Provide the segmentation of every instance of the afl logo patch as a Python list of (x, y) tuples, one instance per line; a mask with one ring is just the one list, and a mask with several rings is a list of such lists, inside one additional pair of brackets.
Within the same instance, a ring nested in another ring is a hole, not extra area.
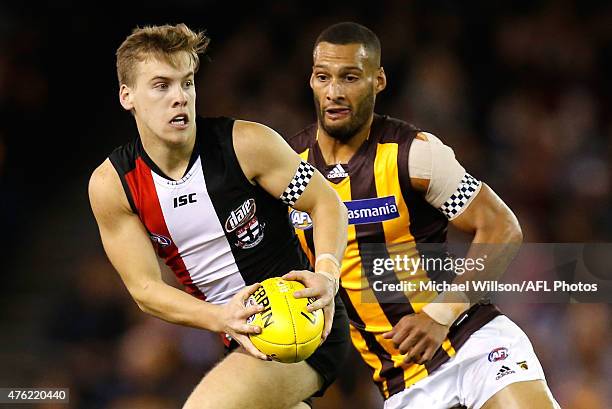
[(303, 230), (311, 229), (312, 225), (312, 221), (308, 213), (300, 211), (293, 209), (290, 213), (290, 218), (291, 222), (295, 228)]
[(509, 356), (508, 351), (508, 349), (504, 347), (500, 347), (491, 351), (488, 356), (488, 360), (491, 362), (495, 362), (499, 361), (504, 360)]
[(172, 241), (167, 237), (154, 233), (150, 233), (150, 239), (161, 247), (163, 248), (168, 246), (172, 244)]

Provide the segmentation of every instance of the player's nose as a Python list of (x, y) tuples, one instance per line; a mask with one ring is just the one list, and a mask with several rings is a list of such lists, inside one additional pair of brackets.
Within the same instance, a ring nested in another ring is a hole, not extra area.
[(329, 100), (333, 101), (344, 98), (344, 89), (341, 84), (337, 81), (334, 80), (329, 82), (328, 86), (326, 88), (326, 98)]
[(181, 86), (177, 87), (172, 97), (173, 97), (173, 101), (172, 105), (175, 106), (184, 106), (186, 105), (188, 101), (188, 97), (187, 93)]

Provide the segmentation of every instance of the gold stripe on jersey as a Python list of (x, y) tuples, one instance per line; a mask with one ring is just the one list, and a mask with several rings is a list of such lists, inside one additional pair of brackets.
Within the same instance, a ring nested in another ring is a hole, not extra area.
[(443, 350), (447, 353), (449, 357), (452, 357), (456, 355), (456, 352), (449, 339), (446, 339), (441, 346)]
[[(378, 356), (370, 351), (367, 346), (366, 342), (357, 329), (351, 325), (350, 328), (350, 333), (353, 345), (360, 353), (365, 363), (372, 368), (373, 372), (372, 377), (374, 381), (377, 385), (381, 385), (381, 391), (384, 396), (388, 397), (388, 387), (385, 378), (380, 377), (380, 373), (382, 369), (382, 363)], [(360, 352), (364, 351), (364, 353)]]
[(408, 209), (401, 195), (401, 190), (399, 185), (398, 166), (397, 162), (398, 146), (396, 143), (380, 143), (377, 147), (376, 156), (374, 162), (374, 177), (377, 193), (379, 197), (390, 196), (394, 196), (399, 210), (400, 217), (382, 222), (388, 246), (399, 243), (414, 242), (414, 238), (410, 233), (408, 228), (410, 219)]
[(376, 336), (377, 341), (391, 354), (394, 363), (396, 367), (403, 367), (403, 374), (404, 386), (406, 388), (418, 381), (427, 377), (428, 376), (428, 372), (425, 366), (420, 364), (404, 364), (403, 360), (404, 358), (394, 346), (392, 340), (383, 338), (381, 334)]
[[(369, 284), (365, 275), (362, 271), (362, 266), (360, 254), (356, 237), (356, 230), (354, 225), (348, 225), (348, 232), (347, 245), (341, 267), (341, 275), (342, 285), (352, 305), (363, 305), (362, 301), (363, 291), (370, 291)], [(389, 329), (389, 324), (383, 312), (378, 303), (369, 303), (366, 315), (362, 317), (361, 308), (359, 313), (368, 331), (385, 331)], [(347, 177), (338, 184), (331, 184), (334, 188), (343, 202), (347, 202), (351, 200), (351, 179)], [(371, 297), (374, 297), (373, 292)]]
[[(410, 223), (410, 215), (406, 204), (401, 194), (401, 188), (399, 183), (398, 162), (398, 143), (378, 143), (374, 163), (374, 176), (378, 197), (394, 196), (399, 210), (400, 217), (382, 222), (389, 258), (394, 259), (398, 256), (414, 260), (418, 260), (420, 256), (416, 246), (415, 238), (410, 233), (409, 227)], [(426, 282), (430, 281), (425, 270), (420, 267), (415, 270), (411, 268), (412, 264), (408, 264), (408, 269), (396, 269), (395, 273), (400, 282), (411, 282), (418, 286), (420, 282)], [(419, 312), (425, 305), (433, 300), (437, 294), (436, 291), (418, 292), (404, 292), (412, 306), (414, 312)]]

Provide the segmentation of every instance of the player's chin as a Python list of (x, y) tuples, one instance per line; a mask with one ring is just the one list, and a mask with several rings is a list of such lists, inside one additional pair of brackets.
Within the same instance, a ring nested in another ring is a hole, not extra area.
[(342, 131), (351, 126), (352, 120), (352, 115), (351, 114), (338, 118), (331, 118), (325, 115), (324, 121), (327, 128), (339, 131)]
[(185, 129), (175, 129), (171, 128), (165, 132), (162, 137), (166, 143), (176, 145), (180, 145), (184, 143), (188, 140), (192, 133), (192, 127), (189, 127)]
[(352, 122), (348, 120), (341, 121), (335, 121), (331, 123), (326, 122), (324, 127), (327, 133), (334, 138), (343, 141), (350, 138), (352, 135)]

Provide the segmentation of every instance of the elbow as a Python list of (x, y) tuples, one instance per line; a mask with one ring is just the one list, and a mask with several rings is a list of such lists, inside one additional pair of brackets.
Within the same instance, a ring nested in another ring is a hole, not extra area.
[(513, 227), (508, 234), (508, 241), (512, 243), (520, 244), (523, 243), (524, 237), (522, 230), (519, 224), (518, 226)]
[(512, 212), (506, 219), (504, 235), (506, 239), (506, 242), (511, 243), (521, 244), (523, 242), (524, 236), (522, 229), (519, 222), (515, 215)]
[(144, 285), (138, 286), (138, 288), (130, 289), (131, 296), (137, 305), (140, 310), (148, 314), (153, 314), (154, 309), (152, 308), (152, 304), (150, 294), (150, 287), (149, 283)]
[(148, 314), (151, 314), (151, 310), (148, 306), (148, 304), (143, 300), (135, 297), (133, 298), (136, 304), (141, 311)]
[(511, 243), (520, 245), (523, 241), (524, 236), (520, 225), (516, 217), (511, 211), (507, 213), (497, 213), (486, 219), (486, 221), (476, 228), (475, 234), (477, 238), (477, 242), (490, 243)]
[(147, 300), (143, 297), (139, 296), (134, 296), (133, 294), (133, 298), (136, 304), (141, 311), (145, 313), (150, 314), (152, 313), (152, 308), (151, 310), (150, 305)]

